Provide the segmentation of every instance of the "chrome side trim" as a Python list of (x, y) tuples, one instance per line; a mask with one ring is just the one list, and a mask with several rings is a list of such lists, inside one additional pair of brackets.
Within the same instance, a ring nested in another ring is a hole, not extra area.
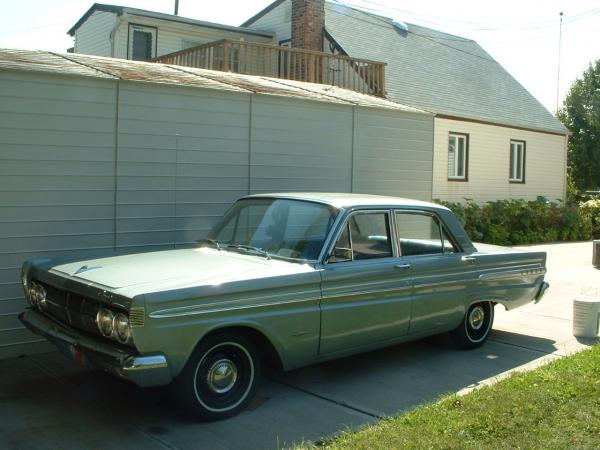
[(322, 300), (328, 300), (338, 298), (346, 298), (359, 296), (363, 295), (380, 294), (385, 294), (395, 292), (399, 293), (408, 290), (412, 290), (413, 287), (412, 284), (408, 284), (405, 286), (382, 290), (373, 290), (353, 292), (342, 292), (338, 294), (322, 296)]
[[(256, 308), (285, 305), (297, 303), (312, 302), (319, 301), (322, 297), (311, 297), (311, 298), (288, 300), (290, 301), (273, 302), (244, 305), (220, 308), (205, 309), (197, 306), (193, 307), (177, 308), (160, 310), (150, 313), (149, 317), (155, 319), (160, 319), (210, 314), (222, 312), (233, 311)], [(183, 312), (182, 309), (186, 309)]]
[(546, 274), (546, 268), (536, 268), (534, 269), (516, 269), (501, 271), (484, 273), (479, 275), (479, 279), (484, 280), (490, 280), (508, 278), (519, 276), (542, 275)]

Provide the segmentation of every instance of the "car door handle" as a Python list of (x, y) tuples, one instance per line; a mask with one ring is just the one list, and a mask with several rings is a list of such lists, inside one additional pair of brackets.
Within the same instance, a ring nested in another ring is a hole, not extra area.
[(476, 261), (476, 257), (472, 256), (462, 256), (461, 260), (465, 262), (474, 263)]
[(412, 266), (411, 265), (410, 263), (399, 263), (401, 264), (396, 264), (394, 267), (397, 269), (408, 269)]

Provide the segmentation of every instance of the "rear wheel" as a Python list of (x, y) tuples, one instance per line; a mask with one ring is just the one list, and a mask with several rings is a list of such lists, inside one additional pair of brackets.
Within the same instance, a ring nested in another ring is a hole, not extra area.
[(491, 302), (479, 302), (469, 306), (460, 326), (455, 329), (452, 333), (454, 339), (458, 347), (464, 349), (470, 349), (479, 347), (486, 341), (492, 327), (494, 318), (494, 304)]
[(217, 420), (232, 416), (242, 411), (253, 397), (260, 374), (260, 362), (254, 344), (244, 336), (231, 333), (221, 333), (209, 337), (198, 345), (187, 364), (175, 383), (178, 400), (183, 406), (195, 415), (204, 420)]

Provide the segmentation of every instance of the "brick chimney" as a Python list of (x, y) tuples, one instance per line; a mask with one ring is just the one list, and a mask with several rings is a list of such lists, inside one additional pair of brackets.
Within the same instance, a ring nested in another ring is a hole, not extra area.
[(324, 0), (292, 0), (292, 47), (318, 51), (323, 51), (324, 25)]

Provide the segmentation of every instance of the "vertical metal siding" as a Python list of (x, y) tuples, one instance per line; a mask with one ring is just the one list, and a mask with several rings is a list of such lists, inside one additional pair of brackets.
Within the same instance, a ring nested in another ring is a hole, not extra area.
[(351, 146), (352, 142), (352, 106), (273, 98), (255, 97), (253, 109), (252, 150), (250, 162), (250, 189), (251, 193), (273, 191), (313, 191), (346, 192), (350, 191)]
[(357, 108), (355, 119), (354, 155), (353, 166), (353, 191), (374, 194), (393, 195), (431, 201), (433, 146), (433, 117), (411, 113)]
[(112, 219), (113, 209), (113, 156), (114, 118), (113, 83), (104, 80), (71, 78), (23, 73), (0, 72), (0, 358), (48, 348), (44, 341), (24, 330), (16, 316), (25, 307), (20, 282), (20, 266), (25, 259), (55, 256), (81, 256), (111, 252), (113, 245)]
[(120, 90), (118, 174), (117, 179), (117, 245), (120, 250), (129, 251), (136, 249), (165, 248), (180, 244), (188, 244), (203, 236), (234, 200), (247, 193), (248, 179), (247, 167), (248, 155), (248, 95), (210, 92), (191, 88), (123, 83)]

